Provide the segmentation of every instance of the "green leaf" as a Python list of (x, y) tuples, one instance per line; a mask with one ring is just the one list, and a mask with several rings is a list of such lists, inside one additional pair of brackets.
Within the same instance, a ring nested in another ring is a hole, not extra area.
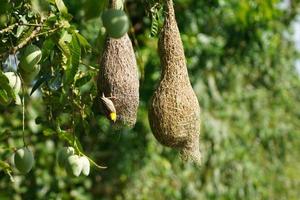
[(90, 81), (92, 77), (91, 75), (87, 75), (87, 76), (82, 77), (76, 80), (75, 87), (79, 87), (82, 86)]
[(9, 164), (8, 163), (1, 160), (0, 161), (0, 169), (5, 170), (10, 170), (11, 172), (11, 168)]
[(67, 15), (68, 14), (68, 10), (63, 1), (64, 0), (55, 0), (56, 5), (60, 13), (64, 14), (62, 15)]
[(17, 38), (20, 37), (24, 30), (26, 30), (27, 27), (25, 26), (18, 26), (17, 31), (15, 35)]
[(100, 13), (106, 8), (108, 4), (108, 0), (88, 0), (90, 1), (85, 1), (85, 2), (82, 9), (84, 10), (86, 14), (85, 15), (86, 20), (97, 17), (99, 17)]
[(42, 0), (31, 0), (32, 11), (35, 13), (36, 13), (44, 17), (48, 14), (49, 5), (48, 1)]
[(69, 31), (64, 30), (64, 31), (61, 36), (58, 42), (60, 50), (62, 51), (65, 56), (69, 59), (70, 55), (70, 50), (68, 45), (71, 41), (72, 39), (72, 35), (67, 32)]
[(11, 103), (11, 101), (16, 99), (16, 95), (13, 88), (10, 87), (8, 78), (1, 72), (0, 73), (0, 100), (2, 104), (7, 105)]
[(64, 79), (64, 85), (68, 86), (69, 85), (73, 82), (74, 82), (74, 78), (78, 70), (79, 63), (81, 56), (81, 49), (79, 43), (75, 34), (72, 34), (72, 39), (69, 45), (70, 53), (71, 51), (70, 59), (68, 63)]
[(0, 90), (0, 103), (4, 105), (9, 105), (11, 103), (12, 99), (13, 98), (10, 98), (6, 91), (7, 90), (1, 89)]
[(53, 50), (53, 49), (55, 45), (55, 44), (51, 38), (46, 39), (43, 43), (42, 50), (42, 61), (45, 61), (50, 55)]
[(11, 136), (12, 133), (10, 133), (12, 132), (7, 129), (3, 129), (5, 130), (1, 130), (0, 133), (0, 141), (3, 141)]
[[(31, 27), (27, 27), (25, 31), (25, 28), (23, 32), (22, 30), (22, 33), (19, 37), (18, 35), (19, 40), (18, 38), (18, 44), (20, 44), (26, 41), (27, 38), (30, 37), (31, 33), (32, 35), (32, 31), (36, 28), (33, 26), (29, 26)], [(23, 52), (24, 48), (23, 48), (19, 51)], [(15, 36), (17, 37), (16, 34)]]
[[(59, 138), (65, 140), (67, 143), (68, 141), (68, 144), (72, 146), (74, 145), (74, 140), (79, 150), (82, 151), (82, 147), (80, 142), (76, 136), (69, 132), (62, 130), (60, 130), (58, 134)], [(77, 149), (76, 146), (75, 149)]]
[[(78, 68), (81, 55), (81, 50), (80, 45), (77, 38), (75, 34), (72, 34), (72, 40), (70, 44), (70, 50), (72, 55), (71, 58), (71, 64), (74, 66), (72, 67)], [(77, 69), (76, 70), (77, 72)]]
[(9, 84), (9, 81), (7, 77), (1, 72), (0, 73), (0, 87), (4, 84)]
[(33, 87), (30, 93), (30, 97), (44, 82), (45, 82), (51, 79), (51, 75), (49, 74), (45, 74), (47, 75), (42, 75), (36, 82)]
[(11, 176), (12, 169), (10, 165), (8, 163), (1, 160), (0, 161), (0, 170), (2, 169), (4, 172), (5, 173), (9, 176), (11, 181), (14, 182), (14, 179), (12, 175)]
[(80, 45), (84, 50), (86, 53), (90, 48), (91, 50), (91, 45), (89, 43), (82, 35), (77, 32), (74, 32), (80, 44)]
[(52, 129), (48, 128), (44, 130), (43, 133), (45, 136), (51, 136), (55, 134), (57, 134), (55, 133), (57, 132)]

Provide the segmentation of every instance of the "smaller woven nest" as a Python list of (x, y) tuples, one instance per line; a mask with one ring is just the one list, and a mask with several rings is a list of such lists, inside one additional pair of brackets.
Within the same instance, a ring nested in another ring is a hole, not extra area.
[[(113, 101), (116, 111), (117, 115), (117, 119), (115, 123), (112, 123), (113, 127), (118, 129), (124, 127), (124, 126), (131, 127), (136, 123), (137, 112), (139, 101), (139, 87), (138, 70), (134, 52), (129, 36), (126, 34), (119, 39), (107, 38), (103, 54), (101, 59), (100, 66), (97, 83), (98, 89), (98, 95), (97, 100), (103, 94), (107, 97), (112, 97), (111, 100)], [(99, 101), (100, 109), (102, 109)]]
[(164, 25), (160, 34), (158, 46), (162, 69), (161, 79), (157, 88), (152, 98), (149, 113), (149, 120), (152, 131), (157, 140), (164, 145), (167, 146), (179, 149), (183, 160), (191, 159), (200, 165), (201, 159), (201, 155), (199, 149), (200, 119), (200, 109), (198, 101), (190, 83), (187, 70), (182, 42), (175, 18), (172, 0), (166, 0), (167, 10)]

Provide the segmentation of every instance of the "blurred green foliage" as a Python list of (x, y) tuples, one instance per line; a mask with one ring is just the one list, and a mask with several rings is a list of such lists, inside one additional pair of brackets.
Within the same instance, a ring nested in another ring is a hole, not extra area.
[[(141, 77), (140, 102), (137, 125), (131, 130), (125, 129), (117, 132), (111, 129), (106, 119), (93, 113), (92, 101), (96, 94), (95, 78), (104, 38), (100, 15), (106, 5), (105, 1), (92, 0), (76, 1), (65, 1), (67, 10), (63, 7), (55, 6), (55, 1), (49, 0), (46, 6), (34, 6), (34, 13), (20, 1), (1, 1), (0, 27), (2, 29), (20, 20), (33, 23), (37, 11), (39, 16), (48, 16), (48, 12), (56, 14), (47, 20), (47, 26), (52, 30), (62, 25), (59, 30), (32, 41), (42, 49), (43, 58), (41, 74), (51, 77), (31, 96), (25, 94), (26, 110), (26, 140), (34, 151), (36, 162), (34, 169), (27, 175), (21, 175), (4, 163), (10, 163), (13, 148), (22, 147), (22, 108), (13, 104), (0, 107), (0, 168), (0, 199), (191, 199), (298, 199), (300, 195), (300, 79), (294, 66), (295, 60), (299, 55), (291, 38), (291, 24), (300, 10), (300, 1), (290, 1), (290, 5), (283, 9), (277, 0), (209, 0), (175, 0), (176, 15), (184, 46), (191, 81), (202, 108), (202, 128), (200, 140), (203, 157), (203, 164), (200, 168), (191, 163), (182, 163), (176, 150), (164, 147), (155, 140), (149, 127), (147, 109), (148, 102), (159, 79), (160, 67), (157, 51), (157, 38), (151, 36), (151, 15), (149, 10), (156, 1), (127, 1), (126, 10), (131, 19), (132, 29), (130, 33), (136, 52)], [(97, 162), (108, 167), (105, 171), (93, 168), (89, 177), (70, 178), (56, 164), (56, 153), (58, 148), (68, 144), (68, 140), (57, 130), (57, 123), (60, 130), (74, 132), (81, 144), (83, 151)], [(10, 47), (18, 44), (27, 33), (32, 31), (30, 27), (18, 26), (11, 30), (14, 37), (1, 34), (0, 57), (2, 66)], [(14, 181), (4, 172), (11, 171)], [(39, 5), (40, 1), (36, 0), (34, 5)]]

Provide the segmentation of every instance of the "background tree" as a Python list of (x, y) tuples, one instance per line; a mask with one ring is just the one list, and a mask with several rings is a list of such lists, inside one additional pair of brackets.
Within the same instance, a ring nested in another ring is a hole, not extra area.
[[(0, 106), (0, 199), (184, 199), (297, 199), (300, 195), (299, 155), (300, 139), (300, 80), (295, 68), (295, 61), (299, 56), (291, 36), (292, 32), (291, 23), (296, 19), (300, 5), (298, 1), (292, 1), (284, 8), (275, 0), (262, 1), (256, 0), (216, 0), (210, 1), (188, 0), (175, 0), (175, 11), (185, 50), (190, 78), (202, 109), (202, 130), (200, 139), (203, 156), (203, 167), (198, 167), (190, 163), (185, 164), (181, 162), (176, 151), (162, 146), (154, 138), (149, 128), (147, 109), (149, 100), (159, 79), (160, 65), (157, 53), (157, 34), (163, 19), (162, 3), (154, 0), (140, 1), (127, 1), (124, 7), (132, 22), (129, 33), (134, 45), (140, 72), (140, 102), (137, 125), (132, 129), (112, 130), (106, 118), (93, 114), (92, 102), (96, 94), (96, 85), (95, 78), (99, 67), (97, 61), (101, 54), (105, 35), (100, 16), (106, 7), (108, 2), (95, 0), (85, 1), (17, 1), (4, 0), (0, 5), (0, 55), (2, 72), (15, 70), (14, 63), (22, 58), (25, 47), (32, 43), (41, 49), (40, 73), (24, 87), (25, 109), (25, 141), (33, 150), (36, 160), (33, 170), (28, 175), (21, 175), (9, 166), (13, 148), (23, 147), (22, 114), (22, 106), (13, 103)], [(109, 167), (104, 170), (92, 169), (89, 177), (70, 178), (56, 163), (57, 148), (71, 144), (74, 132), (81, 151), (98, 163)], [(0, 82), (0, 95), (5, 99), (15, 99), (13, 88), (6, 87)], [(34, 84), (39, 89), (29, 96)]]

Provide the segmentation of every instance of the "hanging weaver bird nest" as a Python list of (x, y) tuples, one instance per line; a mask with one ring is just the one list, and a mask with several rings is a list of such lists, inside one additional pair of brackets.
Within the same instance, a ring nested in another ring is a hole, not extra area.
[[(100, 64), (100, 70), (99, 70), (97, 86), (98, 86), (98, 96), (96, 100), (100, 105), (100, 109), (106, 114), (108, 118), (115, 122), (112, 123), (113, 127), (117, 129), (125, 126), (132, 127), (136, 121), (139, 98), (139, 87), (138, 70), (135, 55), (131, 41), (127, 33), (118, 39), (109, 37), (107, 38), (104, 49)], [(111, 105), (112, 102), (116, 113), (114, 120), (110, 112), (109, 108), (105, 107), (107, 105)], [(103, 102), (103, 96), (107, 98), (107, 102)]]
[(152, 131), (157, 140), (164, 145), (167, 146), (179, 149), (183, 160), (187, 160), (190, 159), (200, 164), (201, 158), (199, 147), (200, 121), (200, 109), (198, 101), (190, 83), (188, 75), (183, 47), (176, 21), (172, 0), (166, 0), (166, 14), (164, 24), (159, 37), (158, 46), (162, 70), (161, 79), (157, 88), (152, 98), (149, 113), (149, 120)]

